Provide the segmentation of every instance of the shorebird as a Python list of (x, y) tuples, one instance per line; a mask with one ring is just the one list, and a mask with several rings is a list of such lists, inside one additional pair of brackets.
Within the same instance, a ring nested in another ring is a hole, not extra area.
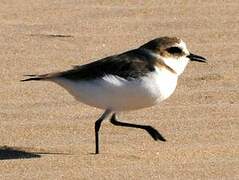
[(166, 141), (164, 137), (154, 128), (148, 125), (141, 125), (128, 123), (119, 121), (116, 114), (119, 112), (139, 109), (153, 106), (161, 102), (171, 96), (176, 87), (178, 78), (183, 72), (189, 62), (190, 61), (207, 62), (204, 57), (190, 53), (185, 44), (182, 40), (176, 37), (161, 37), (150, 41), (135, 49), (115, 55), (104, 58), (88, 64), (76, 66), (72, 69), (61, 72), (57, 72), (39, 75), (27, 75), (31, 77), (20, 81), (29, 81), (36, 80), (53, 82), (59, 85), (69, 92), (75, 99), (88, 105), (99, 108), (105, 111), (95, 123), (95, 153), (99, 154), (99, 132), (102, 121), (111, 115), (110, 121), (113, 125), (143, 129), (148, 132), (151, 137), (155, 140)]

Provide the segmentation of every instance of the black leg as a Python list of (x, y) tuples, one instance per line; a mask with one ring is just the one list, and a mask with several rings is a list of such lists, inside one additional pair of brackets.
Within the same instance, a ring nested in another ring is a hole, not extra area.
[(147, 125), (142, 125), (127, 123), (118, 121), (115, 113), (114, 113), (111, 118), (110, 121), (113, 124), (117, 126), (120, 126), (129, 127), (142, 129), (147, 131), (155, 141), (159, 140), (163, 141), (167, 141), (166, 140), (156, 129), (151, 126)]
[(95, 123), (95, 145), (96, 149), (95, 150), (95, 154), (99, 154), (99, 132), (101, 125), (102, 121), (109, 116), (111, 112), (110, 110), (106, 110), (101, 116)]

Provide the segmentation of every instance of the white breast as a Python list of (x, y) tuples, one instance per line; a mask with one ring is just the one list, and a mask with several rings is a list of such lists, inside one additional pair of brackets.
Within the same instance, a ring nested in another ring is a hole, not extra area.
[(177, 82), (177, 76), (169, 71), (156, 69), (156, 71), (150, 73), (142, 78), (128, 81), (128, 80), (112, 75), (107, 75), (102, 78), (97, 79), (93, 80), (83, 81), (72, 81), (64, 78), (53, 80), (55, 82), (63, 87), (72, 95), (78, 100), (86, 104), (103, 109), (110, 109), (116, 111), (123, 111), (137, 109), (152, 106), (162, 101), (167, 98), (172, 94), (175, 89)]

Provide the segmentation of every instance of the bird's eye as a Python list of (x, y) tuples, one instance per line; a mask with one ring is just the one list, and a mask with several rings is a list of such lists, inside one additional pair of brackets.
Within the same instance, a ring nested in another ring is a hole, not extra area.
[(165, 50), (171, 54), (178, 54), (182, 53), (182, 50), (180, 48), (176, 47), (172, 47), (168, 48)]

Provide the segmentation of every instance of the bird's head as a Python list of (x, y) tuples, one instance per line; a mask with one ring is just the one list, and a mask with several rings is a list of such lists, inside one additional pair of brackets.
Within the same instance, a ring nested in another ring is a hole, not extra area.
[(182, 74), (184, 70), (189, 62), (190, 61), (206, 62), (206, 60), (204, 57), (193, 54), (188, 50), (186, 44), (180, 39), (176, 37), (162, 37), (153, 40), (147, 43), (140, 47), (148, 51), (154, 55), (158, 60), (162, 62), (169, 67), (178, 75)]

